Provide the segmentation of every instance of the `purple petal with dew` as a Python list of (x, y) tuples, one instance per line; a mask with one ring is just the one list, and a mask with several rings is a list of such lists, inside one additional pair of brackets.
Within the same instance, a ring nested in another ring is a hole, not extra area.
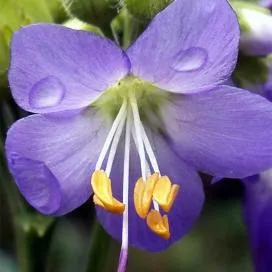
[(271, 257), (272, 251), (272, 231), (271, 233), (272, 225), (272, 170), (270, 170), (260, 174), (244, 179), (245, 191), (245, 198), (244, 209), (245, 221), (247, 225), (250, 237), (251, 247), (252, 252), (254, 261), (255, 271), (262, 272), (267, 272), (272, 270), (272, 261)]
[(74, 111), (58, 113), (53, 113), (45, 115), (33, 115), (18, 121), (9, 129), (6, 142), (6, 152), (10, 170), (17, 184), (19, 189), (29, 203), (39, 211), (46, 214), (62, 215), (78, 207), (89, 198), (91, 193), (90, 178), (100, 151), (108, 131), (108, 125), (106, 121), (101, 119), (97, 113), (92, 109), (87, 109), (79, 111)]
[(270, 102), (259, 95), (252, 94), (248, 91), (228, 86), (220, 86), (214, 89), (202, 93), (187, 95), (173, 95), (172, 97), (162, 110), (161, 114), (163, 121), (166, 137), (172, 142), (172, 146), (180, 156), (185, 161), (199, 170), (214, 176), (234, 178), (242, 178), (266, 170), (272, 166), (272, 106)]
[(156, 16), (146, 30), (127, 51), (129, 57), (132, 65), (132, 73), (137, 76), (151, 82), (161, 88), (172, 92), (183, 93), (199, 92), (205, 89), (205, 87), (217, 84), (224, 81), (229, 77), (235, 66), (238, 52), (239, 36), (239, 25), (235, 14), (226, 0), (193, 0), (176, 0)]
[(59, 25), (49, 24), (37, 24), (27, 26), (22, 28), (14, 34), (11, 44), (11, 63), (9, 73), (9, 82), (12, 90), (12, 94), (17, 103), (27, 111), (39, 113), (54, 112), (81, 108), (86, 106), (99, 97), (103, 91), (124, 77), (128, 72), (130, 68), (130, 63), (124, 52), (114, 43), (107, 39), (85, 31), (73, 30)]
[[(204, 201), (204, 194), (201, 181), (196, 171), (182, 161), (170, 148), (167, 143), (161, 136), (149, 132), (148, 135), (155, 152), (162, 175), (168, 175), (173, 183), (178, 183), (181, 187), (176, 200), (172, 209), (168, 215), (169, 219), (171, 238), (168, 240), (164, 240), (153, 233), (147, 226), (146, 222), (137, 215), (134, 207), (133, 198), (134, 187), (137, 180), (141, 175), (139, 158), (134, 145), (131, 148), (131, 156), (129, 194), (129, 220), (128, 224), (129, 232), (129, 245), (146, 250), (156, 252), (161, 251), (168, 247), (180, 239), (189, 232), (199, 215), (201, 211)], [(107, 212), (100, 208), (97, 208), (97, 215), (99, 220), (108, 233), (116, 239), (121, 241), (122, 231), (122, 216), (118, 215), (114, 215)], [(114, 196), (122, 201), (122, 182), (123, 156), (123, 151), (120, 144), (117, 156), (115, 160), (111, 177)]]

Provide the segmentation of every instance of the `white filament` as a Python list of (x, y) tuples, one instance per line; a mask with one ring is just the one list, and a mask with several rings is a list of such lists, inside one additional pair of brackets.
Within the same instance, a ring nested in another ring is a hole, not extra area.
[(127, 105), (127, 101), (124, 99), (123, 103), (113, 123), (105, 142), (100, 154), (96, 165), (95, 170), (97, 170), (101, 169), (103, 162), (108, 151), (114, 136), (119, 125), (122, 120), (122, 118), (126, 118)]
[(130, 97), (130, 103), (132, 108), (134, 124), (135, 128), (137, 142), (140, 160), (141, 167), (141, 171), (142, 177), (145, 182), (146, 179), (146, 161), (145, 157), (144, 144), (142, 139), (141, 128), (141, 122), (139, 114), (139, 112), (136, 100), (134, 95)]
[(154, 171), (160, 174), (160, 172), (156, 158), (151, 146), (150, 142), (148, 138), (144, 128), (142, 124), (141, 123), (141, 128), (143, 139), (144, 145), (148, 156), (151, 164)]
[(126, 118), (125, 114), (124, 117), (120, 122), (116, 132), (114, 136), (110, 150), (106, 167), (106, 169), (105, 171), (108, 177), (110, 176), (111, 171), (113, 163), (120, 139), (122, 134), (126, 119)]

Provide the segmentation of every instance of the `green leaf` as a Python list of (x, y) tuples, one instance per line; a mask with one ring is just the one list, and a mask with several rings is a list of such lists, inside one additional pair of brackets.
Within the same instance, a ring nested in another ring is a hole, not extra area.
[(159, 12), (168, 6), (173, 0), (125, 0), (125, 3), (127, 8), (129, 12), (137, 18), (141, 19), (142, 20), (147, 20), (151, 19)]
[(0, 88), (7, 86), (7, 79), (6, 75), (9, 62), (9, 45), (11, 38), (12, 34), (21, 27), (28, 24), (38, 22), (52, 22), (59, 11), (61, 7), (57, 0), (0, 0)]

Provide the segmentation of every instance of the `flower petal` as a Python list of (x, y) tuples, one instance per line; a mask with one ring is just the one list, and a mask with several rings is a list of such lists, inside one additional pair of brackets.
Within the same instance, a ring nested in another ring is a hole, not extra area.
[(75, 112), (57, 113), (45, 115), (33, 115), (18, 121), (12, 126), (8, 132), (6, 143), (6, 152), (10, 170), (14, 177), (18, 187), (28, 202), (42, 213), (58, 215), (64, 214), (76, 208), (88, 199), (91, 193), (90, 178), (95, 165), (98, 154), (105, 140), (108, 126), (92, 109), (86, 109), (79, 112)]
[(252, 252), (254, 261), (255, 271), (264, 272), (271, 271), (272, 267), (272, 262), (271, 258), (272, 250), (272, 181), (272, 170), (270, 170), (257, 175), (253, 176), (244, 180), (245, 190), (245, 204), (244, 209), (245, 215), (245, 219), (248, 229), (250, 235), (251, 247)]
[(173, 95), (171, 102), (163, 108), (162, 116), (167, 136), (172, 142), (173, 148), (179, 153), (180, 157), (199, 170), (210, 174), (214, 176), (236, 178), (242, 178), (266, 170), (272, 166), (272, 107), (271, 102), (260, 96), (238, 88), (227, 86), (220, 86), (215, 89), (205, 92), (197, 94), (185, 95)]
[(9, 72), (9, 80), (13, 96), (17, 103), (23, 108), (28, 111), (37, 113), (52, 112), (81, 108), (87, 106), (99, 96), (103, 91), (126, 75), (130, 67), (130, 63), (124, 52), (111, 41), (91, 33), (84, 31), (73, 30), (59, 25), (47, 24), (37, 24), (24, 27), (14, 34), (11, 46), (11, 64)]
[(133, 74), (153, 83), (160, 88), (179, 93), (187, 93), (201, 91), (200, 87), (216, 84), (225, 80), (229, 77), (235, 66), (238, 52), (239, 36), (239, 27), (236, 16), (226, 0), (221, 0), (176, 0), (156, 16), (147, 29), (131, 47), (126, 51), (131, 61)]
[[(181, 187), (174, 204), (168, 215), (171, 235), (170, 240), (165, 240), (154, 234), (148, 227), (146, 221), (141, 219), (136, 213), (133, 201), (133, 194), (135, 183), (141, 174), (139, 157), (133, 145), (131, 149), (131, 154), (129, 194), (129, 220), (128, 224), (129, 232), (129, 244), (142, 249), (155, 252), (160, 251), (168, 247), (189, 232), (199, 215), (201, 211), (204, 201), (204, 194), (200, 178), (196, 172), (175, 155), (166, 142), (158, 135), (149, 133), (149, 137), (154, 149), (162, 175), (168, 175), (172, 182), (180, 185)], [(97, 212), (98, 218), (107, 232), (117, 240), (121, 241), (122, 229), (122, 216), (111, 214), (98, 207)], [(111, 176), (114, 196), (122, 201), (122, 182), (123, 174), (122, 172), (124, 159), (122, 149), (120, 148), (113, 168), (113, 172)]]

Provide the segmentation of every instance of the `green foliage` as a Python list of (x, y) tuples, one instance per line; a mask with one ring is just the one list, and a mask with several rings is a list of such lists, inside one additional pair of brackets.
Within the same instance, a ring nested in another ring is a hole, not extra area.
[(11, 39), (12, 33), (21, 27), (21, 26), (36, 22), (53, 22), (59, 13), (60, 7), (58, 0), (17, 0), (0, 0), (0, 87), (6, 86), (7, 84), (6, 74), (9, 62), (9, 43)]
[(169, 5), (173, 0), (125, 0), (125, 3), (129, 12), (137, 18), (144, 20), (148, 20), (151, 19), (159, 12)]
[(253, 84), (261, 84), (267, 81), (269, 72), (269, 68), (267, 64), (267, 59), (265, 58), (246, 56), (241, 53), (240, 52), (236, 69), (234, 73), (234, 79), (239, 86), (245, 86)]

